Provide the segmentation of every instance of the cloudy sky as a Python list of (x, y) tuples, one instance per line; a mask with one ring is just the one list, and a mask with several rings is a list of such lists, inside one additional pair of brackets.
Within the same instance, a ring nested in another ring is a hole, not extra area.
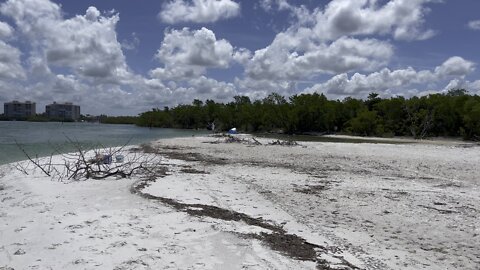
[(480, 1), (476, 0), (205, 0), (81, 0), (1, 0), (0, 5), (0, 102), (33, 100), (37, 102), (37, 112), (43, 112), (45, 104), (53, 102), (73, 102), (82, 106), (82, 114), (134, 115), (146, 110), (190, 102), (194, 99), (228, 102), (236, 95), (246, 95), (254, 99), (261, 98), (274, 91), (286, 96), (303, 93), (323, 93), (330, 98), (339, 99), (349, 96), (363, 98), (374, 91), (385, 97), (400, 95), (407, 97), (445, 91), (452, 88), (461, 87), (480, 95)]

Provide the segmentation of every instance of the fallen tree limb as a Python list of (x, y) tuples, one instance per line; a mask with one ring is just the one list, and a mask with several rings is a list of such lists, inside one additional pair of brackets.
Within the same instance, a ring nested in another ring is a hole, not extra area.
[(458, 213), (457, 211), (446, 209), (441, 209), (429, 206), (423, 205), (418, 205), (418, 206), (428, 209), (434, 210), (439, 212), (443, 214), (447, 214)]

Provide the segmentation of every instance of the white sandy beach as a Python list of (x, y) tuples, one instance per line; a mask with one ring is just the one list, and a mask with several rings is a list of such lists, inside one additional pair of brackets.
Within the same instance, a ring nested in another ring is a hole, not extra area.
[[(164, 166), (168, 167), (167, 175), (148, 182), (144, 188), (139, 188), (140, 178), (124, 179), (91, 180), (67, 183), (53, 181), (37, 172), (25, 175), (7, 165), (1, 167), (0, 188), (0, 269), (300, 269), (359, 269), (477, 269), (480, 264), (480, 234), (479, 215), (480, 209), (479, 146), (463, 144), (357, 144), (306, 142), (294, 147), (223, 143), (221, 138), (205, 137), (161, 140), (155, 143)], [(315, 259), (300, 258), (285, 250), (268, 235), (296, 235), (315, 250)], [(233, 213), (238, 219), (222, 216), (223, 209)], [(131, 194), (130, 189), (133, 184), (141, 194)], [(262, 138), (263, 145), (270, 141)]]

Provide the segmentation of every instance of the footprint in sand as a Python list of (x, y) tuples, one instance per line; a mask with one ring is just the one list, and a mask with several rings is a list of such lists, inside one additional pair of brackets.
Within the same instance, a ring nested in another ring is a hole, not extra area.
[(73, 230), (77, 229), (80, 229), (84, 227), (83, 225), (77, 224), (75, 225), (70, 225), (64, 228), (67, 229)]
[(57, 248), (57, 247), (63, 245), (60, 243), (53, 243), (55, 244), (50, 245), (52, 246), (46, 247), (46, 249), (53, 250)]
[(15, 198), (13, 197), (6, 197), (2, 199), (1, 202), (4, 202), (9, 200), (13, 200)]
[(129, 232), (120, 232), (118, 235), (121, 237), (126, 238), (132, 236), (133, 234)]
[(42, 214), (50, 211), (52, 209), (48, 207), (46, 207), (43, 209), (38, 211), (38, 213), (41, 213)]
[(27, 253), (23, 250), (23, 249), (19, 249), (13, 254), (16, 255), (23, 255)]
[(77, 259), (73, 261), (72, 264), (77, 265), (95, 264), (96, 264), (93, 260)]
[(15, 229), (14, 232), (18, 233), (19, 232), (26, 228), (27, 227), (23, 226), (22, 227)]
[(69, 230), (70, 233), (76, 233), (76, 230), (84, 228), (84, 226), (79, 224), (77, 225), (70, 225), (64, 228), (64, 229)]
[(94, 224), (99, 222), (99, 220), (88, 220), (83, 222), (88, 226), (90, 226)]
[(79, 250), (82, 251), (86, 251), (95, 252), (99, 250), (92, 246), (83, 246), (85, 247), (80, 247)]
[(126, 243), (128, 242), (122, 241), (119, 241), (115, 242), (111, 244), (110, 243), (110, 248), (122, 247), (128, 244)]

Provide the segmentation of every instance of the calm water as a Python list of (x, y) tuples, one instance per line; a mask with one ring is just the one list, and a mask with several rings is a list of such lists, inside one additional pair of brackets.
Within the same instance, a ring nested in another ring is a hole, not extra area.
[(206, 134), (205, 131), (182, 130), (170, 129), (153, 129), (138, 127), (131, 125), (116, 125), (85, 123), (56, 123), (52, 122), (46, 123), (22, 122), (18, 121), (10, 122), (0, 122), (0, 164), (26, 159), (24, 155), (16, 144), (17, 141), (31, 156), (48, 156), (57, 149), (63, 153), (75, 150), (68, 141), (67, 137), (75, 141), (80, 142), (83, 146), (91, 148), (101, 145), (106, 146), (114, 146), (123, 145), (129, 142), (129, 144), (138, 144), (162, 138), (185, 137), (189, 136)]

